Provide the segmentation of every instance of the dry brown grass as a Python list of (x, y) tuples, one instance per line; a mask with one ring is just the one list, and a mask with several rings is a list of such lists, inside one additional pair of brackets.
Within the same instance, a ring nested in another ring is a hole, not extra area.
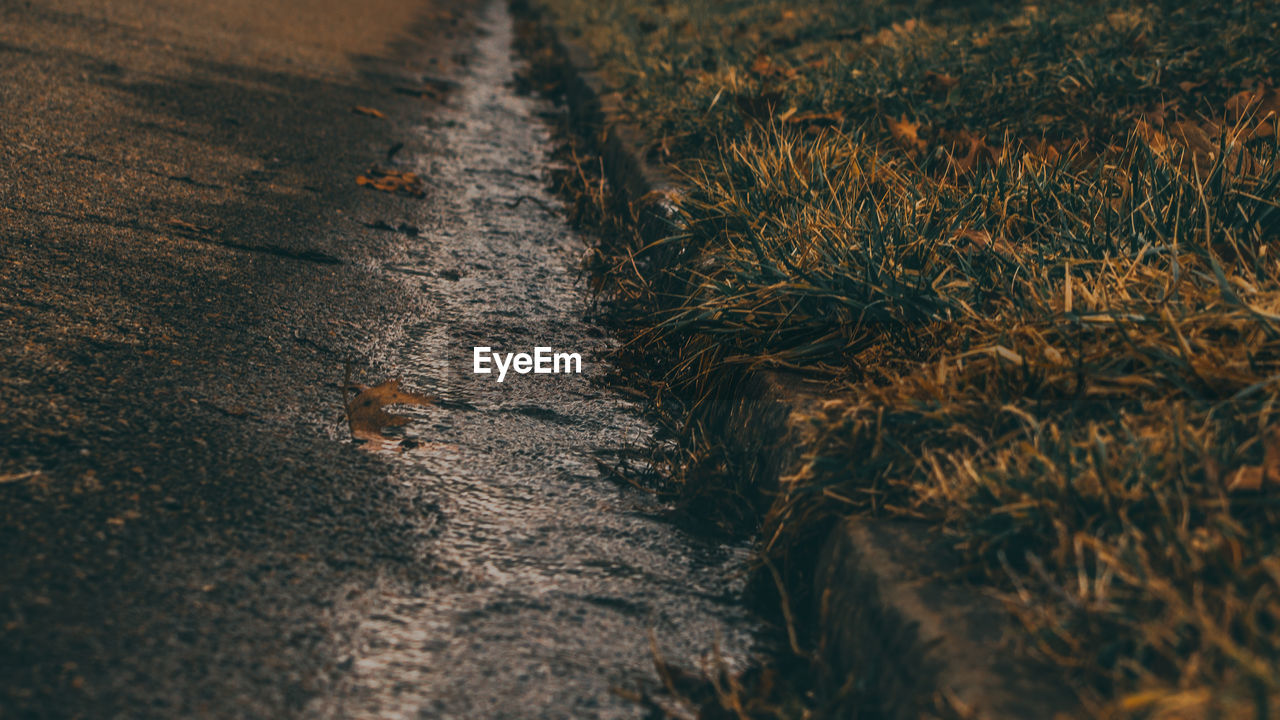
[(599, 265), (633, 332), (633, 347), (663, 361), (662, 385), (685, 391), (688, 427), (696, 426), (698, 402), (744, 369), (781, 368), (824, 375), (844, 390), (812, 417), (817, 440), (802, 471), (787, 479), (764, 518), (765, 553), (781, 561), (833, 515), (867, 513), (925, 519), (951, 538), (970, 563), (968, 575), (1000, 592), (1042, 651), (1090, 682), (1107, 713), (1153, 717), (1270, 716), (1280, 699), (1280, 428), (1275, 412), (1280, 395), (1280, 183), (1274, 38), (1280, 11), (1270, 5), (1230, 4), (1194, 9), (1165, 5), (1082, 4), (925, 9), (905, 4), (878, 5), (547, 0), (595, 49), (627, 98), (624, 106), (656, 139), (652, 151), (683, 174), (691, 191), (681, 200), (686, 232), (652, 245), (604, 244)]

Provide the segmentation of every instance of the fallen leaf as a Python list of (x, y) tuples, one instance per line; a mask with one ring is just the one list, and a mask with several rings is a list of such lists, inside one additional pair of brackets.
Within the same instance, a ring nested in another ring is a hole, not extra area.
[(919, 136), (920, 124), (907, 121), (905, 115), (898, 121), (891, 118), (886, 119), (889, 131), (894, 138), (912, 154), (926, 150), (927, 144)]
[(1041, 139), (1035, 146), (1026, 148), (1021, 158), (1022, 166), (1029, 171), (1033, 171), (1056, 166), (1062, 158), (1062, 154), (1051, 144)]
[(358, 176), (356, 180), (358, 185), (368, 186), (381, 191), (401, 194), (412, 197), (425, 197), (423, 181), (414, 173), (391, 170), (382, 170), (375, 167), (368, 170), (366, 174)]
[(1212, 166), (1218, 147), (1213, 137), (1217, 135), (1217, 129), (1211, 127), (1207, 129), (1191, 121), (1181, 121), (1170, 123), (1162, 129), (1158, 129), (1144, 120), (1138, 120), (1135, 127), (1137, 135), (1145, 141), (1154, 154), (1167, 161), (1174, 162), (1188, 170), (1197, 165), (1203, 171)]
[(959, 81), (948, 74), (931, 71), (927, 71), (924, 76), (926, 87), (936, 92), (944, 92), (948, 91), (957, 85)]
[(1247, 118), (1252, 115), (1258, 120), (1266, 120), (1280, 113), (1280, 91), (1269, 87), (1265, 84), (1260, 84), (1252, 90), (1247, 90), (1237, 93), (1227, 100), (1225, 104), (1228, 120), (1239, 121)]
[(1177, 100), (1173, 100), (1155, 104), (1140, 113), (1141, 118), (1156, 127), (1161, 127), (1170, 119), (1172, 110), (1175, 114), (1179, 104)]
[(1218, 149), (1217, 134), (1217, 128), (1210, 126), (1206, 127), (1191, 121), (1181, 121), (1170, 124), (1169, 134), (1181, 141), (1183, 145), (1206, 157), (1211, 159)]
[(1280, 91), (1270, 87), (1265, 84), (1261, 84), (1253, 90), (1239, 92), (1227, 100), (1226, 105), (1227, 120), (1235, 126), (1234, 131), (1239, 138), (1247, 142), (1272, 137), (1275, 133), (1275, 126), (1280, 114)]
[(385, 114), (376, 109), (363, 106), (353, 106), (352, 111), (354, 113), (368, 116), (381, 119), (385, 118)]
[(394, 415), (386, 411), (386, 407), (394, 405), (427, 405), (436, 402), (436, 398), (400, 390), (400, 380), (392, 379), (372, 387), (348, 386), (344, 393), (344, 397), (353, 390), (359, 391), (346, 405), (346, 411), (351, 433), (354, 438), (364, 440), (376, 440), (383, 439), (382, 430), (388, 427), (402, 426), (411, 420), (406, 416)]
[[(983, 160), (994, 164), (999, 156), (995, 149), (986, 144), (985, 138), (971, 134), (967, 132), (963, 132), (953, 137), (953, 146), (950, 156), (951, 163), (958, 175), (973, 172)], [(964, 155), (958, 158), (956, 156), (960, 148), (964, 149)]]
[(785, 123), (806, 127), (840, 126), (844, 120), (844, 113), (840, 110), (829, 112), (815, 112), (793, 113), (783, 119)]
[(875, 33), (870, 33), (863, 36), (862, 44), (872, 46), (895, 47), (904, 38), (919, 29), (923, 28), (924, 24), (914, 19), (909, 19), (901, 23), (895, 22), (891, 26), (882, 28)]
[(989, 231), (983, 230), (966, 229), (958, 232), (951, 237), (951, 244), (959, 250), (963, 252), (974, 252), (986, 249), (990, 247), (992, 243), (992, 237)]
[(1113, 11), (1107, 14), (1107, 20), (1114, 29), (1131, 32), (1141, 29), (1147, 23), (1147, 19), (1144, 13), (1138, 9), (1129, 8), (1128, 9)]
[(756, 57), (749, 68), (750, 72), (764, 79), (778, 78), (794, 79), (799, 73), (796, 69), (775, 63), (768, 55), (761, 55)]

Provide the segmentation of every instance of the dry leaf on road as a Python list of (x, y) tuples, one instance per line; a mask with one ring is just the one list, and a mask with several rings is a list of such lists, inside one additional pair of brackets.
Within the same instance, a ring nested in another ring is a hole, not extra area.
[(358, 176), (356, 181), (358, 185), (367, 186), (385, 192), (396, 193), (408, 196), (421, 198), (425, 196), (424, 185), (423, 181), (414, 173), (391, 170), (383, 170), (375, 167), (369, 169), (366, 174)]
[(359, 393), (345, 405), (350, 430), (354, 438), (364, 440), (383, 440), (382, 430), (388, 427), (396, 427), (409, 423), (410, 417), (390, 414), (385, 408), (394, 405), (427, 405), (435, 402), (437, 398), (401, 390), (399, 379), (392, 379), (372, 387), (347, 385), (344, 391), (344, 401), (347, 394), (353, 390)]

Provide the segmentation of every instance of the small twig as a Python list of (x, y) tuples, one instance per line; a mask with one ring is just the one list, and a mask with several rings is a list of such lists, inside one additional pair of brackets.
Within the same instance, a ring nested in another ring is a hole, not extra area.
[(548, 214), (555, 215), (557, 212), (541, 199), (530, 195), (520, 195), (515, 201), (507, 203), (505, 207), (512, 208), (517, 208), (523, 201), (528, 200), (536, 204)]

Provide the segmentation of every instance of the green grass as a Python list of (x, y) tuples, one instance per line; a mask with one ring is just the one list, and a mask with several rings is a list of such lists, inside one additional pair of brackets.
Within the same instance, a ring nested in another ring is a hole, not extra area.
[(680, 202), (687, 232), (643, 248), (614, 243), (601, 246), (603, 277), (631, 323), (633, 346), (663, 359), (664, 381), (697, 399), (743, 370), (785, 367), (828, 378), (843, 390), (812, 417), (816, 439), (803, 471), (786, 481), (762, 519), (767, 552), (783, 562), (812, 529), (841, 514), (860, 513), (924, 519), (955, 540), (976, 579), (1002, 595), (1042, 652), (1071, 670), (1100, 714), (1147, 717), (1267, 716), (1280, 700), (1280, 252), (1280, 154), (1277, 147), (1280, 5), (1083, 2), (975, 7), (893, 3), (544, 0), (568, 31), (590, 47), (623, 97), (622, 110), (654, 140), (651, 156), (672, 166), (690, 189)]

